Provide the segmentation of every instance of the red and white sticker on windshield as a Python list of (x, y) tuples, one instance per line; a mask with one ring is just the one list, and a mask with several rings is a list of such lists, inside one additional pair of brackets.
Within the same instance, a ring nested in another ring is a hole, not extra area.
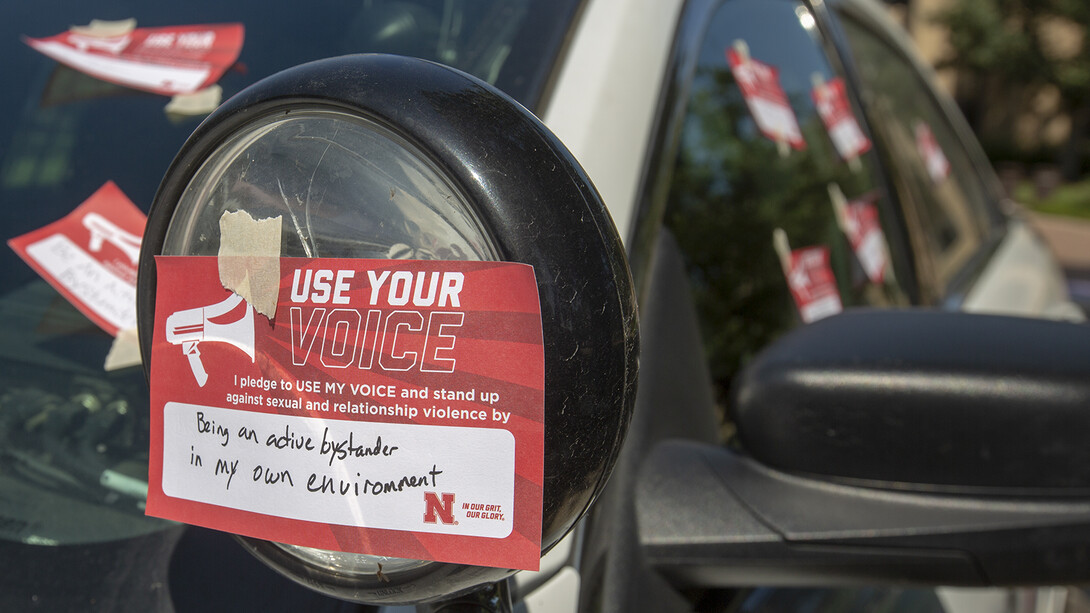
[(816, 107), (836, 150), (844, 160), (853, 160), (870, 149), (871, 143), (863, 133), (853, 113), (846, 94), (846, 88), (843, 79), (838, 77), (822, 82), (820, 74), (815, 74), (812, 95)]
[(26, 38), (26, 43), (39, 52), (74, 69), (102, 80), (131, 88), (169, 96), (194, 92), (215, 83), (237, 59), (243, 43), (244, 27), (239, 23), (226, 24), (192, 25), (151, 28), (137, 28), (119, 34), (104, 36), (74, 31), (68, 31), (46, 38)]
[(489, 566), (537, 570), (540, 558), (544, 450), (544, 362), (540, 308), (533, 268), (517, 263), (281, 258), (278, 306), (271, 321), (221, 285), (215, 257), (157, 257), (157, 297), (150, 372), (152, 412), (148, 514), (262, 539), (338, 551)]
[(804, 150), (806, 146), (794, 112), (780, 83), (778, 68), (749, 57), (748, 48), (742, 41), (737, 41), (734, 47), (726, 49), (726, 56), (733, 75), (741, 90), (748, 108), (759, 129), (766, 137), (775, 142), (788, 145), (797, 150)]
[(146, 217), (113, 182), (107, 182), (69, 215), (51, 224), (8, 241), (9, 246), (40, 275), (76, 307), (100, 327), (116, 337), (120, 330), (136, 328), (136, 283), (138, 258)]

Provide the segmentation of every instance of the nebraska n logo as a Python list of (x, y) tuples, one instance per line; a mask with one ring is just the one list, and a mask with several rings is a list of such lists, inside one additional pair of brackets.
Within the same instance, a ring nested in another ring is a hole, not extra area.
[(455, 494), (451, 493), (442, 493), (440, 501), (440, 496), (433, 492), (424, 492), (425, 507), (424, 522), (434, 524), (440, 521), (444, 524), (455, 524), (454, 513), (454, 508)]

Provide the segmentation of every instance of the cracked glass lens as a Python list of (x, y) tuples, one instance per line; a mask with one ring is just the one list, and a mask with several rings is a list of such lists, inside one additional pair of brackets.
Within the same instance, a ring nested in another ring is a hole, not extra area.
[[(163, 246), (163, 255), (217, 255), (220, 243), (219, 219), (226, 212), (245, 211), (255, 219), (282, 217), (281, 255), (287, 257), (399, 259), (498, 260), (498, 251), (460, 192), (413, 146), (390, 131), (366, 119), (338, 112), (313, 109), (281, 113), (258, 121), (240, 131), (207, 159), (190, 183), (176, 209)], [(430, 562), (319, 550), (291, 545), (276, 544), (297, 559), (347, 575), (391, 574), (420, 567)]]
[(304, 110), (268, 117), (236, 135), (203, 164), (180, 201), (165, 240), (163, 254), (217, 255), (219, 247), (219, 219), (223, 212), (244, 210), (256, 219), (283, 217), (282, 255), (286, 257), (336, 257), (398, 259), (497, 260), (497, 251), (460, 193), (409, 143), (377, 124), (345, 113), (320, 110)]

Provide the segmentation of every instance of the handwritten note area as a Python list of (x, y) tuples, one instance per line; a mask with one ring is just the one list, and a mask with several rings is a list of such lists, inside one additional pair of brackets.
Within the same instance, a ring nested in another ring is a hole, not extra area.
[[(509, 431), (503, 429), (375, 423), (271, 414), (244, 410), (169, 402), (164, 407), (163, 491), (168, 496), (264, 514), (330, 524), (387, 529), (426, 531), (503, 539), (511, 533), (514, 484), (515, 439)], [(460, 501), (488, 501), (490, 513), (466, 513), (455, 526), (441, 522), (421, 524), (423, 492), (441, 493), (457, 483)], [(497, 492), (506, 492), (506, 499), (497, 501)]]
[(107, 268), (63, 234), (55, 234), (26, 247), (27, 253), (47, 272), (78, 299), (89, 306), (104, 319), (120, 330), (136, 327), (135, 298), (135, 287)]

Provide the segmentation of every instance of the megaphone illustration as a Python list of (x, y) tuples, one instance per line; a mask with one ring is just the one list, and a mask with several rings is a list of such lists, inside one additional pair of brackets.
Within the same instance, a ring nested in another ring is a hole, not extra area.
[(132, 40), (130, 35), (126, 34), (125, 35), (104, 37), (76, 34), (69, 34), (68, 39), (69, 43), (79, 51), (85, 53), (90, 50), (97, 50), (106, 52), (114, 55), (118, 55), (125, 50)]
[(91, 233), (89, 247), (92, 252), (100, 251), (104, 242), (109, 242), (125, 253), (133, 265), (137, 264), (142, 237), (129, 233), (104, 217), (96, 213), (88, 213), (83, 218), (82, 223)]
[(240, 295), (234, 294), (217, 304), (178, 311), (167, 317), (166, 324), (166, 338), (170, 343), (182, 346), (183, 354), (187, 356), (194, 376), (199, 386), (203, 388), (209, 378), (201, 360), (198, 346), (199, 342), (220, 342), (229, 344), (243, 351), (253, 363), (255, 358), (254, 337), (255, 337), (253, 308), (248, 304), (237, 320), (225, 323), (219, 323), (212, 321), (233, 311), (244, 300)]

